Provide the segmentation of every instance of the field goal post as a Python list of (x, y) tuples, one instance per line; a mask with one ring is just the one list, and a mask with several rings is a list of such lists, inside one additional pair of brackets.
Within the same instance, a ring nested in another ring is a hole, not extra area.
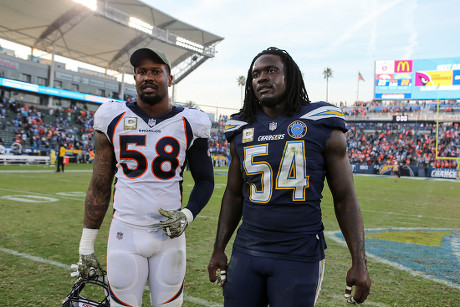
[(455, 160), (457, 161), (456, 172), (456, 179), (460, 181), (460, 157), (445, 157), (439, 156), (439, 150), (438, 152), (439, 146), (439, 115), (440, 105), (440, 101), (438, 98), (437, 103), (436, 123), (436, 142), (435, 159), (444, 160)]

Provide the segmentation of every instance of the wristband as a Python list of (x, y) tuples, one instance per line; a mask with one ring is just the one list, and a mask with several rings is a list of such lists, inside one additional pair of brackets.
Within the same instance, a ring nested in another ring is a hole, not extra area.
[(183, 213), (184, 213), (187, 219), (188, 224), (190, 224), (193, 220), (194, 219), (193, 216), (192, 212), (189, 209), (185, 208), (180, 211)]
[(81, 239), (80, 241), (79, 252), (80, 255), (86, 255), (93, 254), (94, 252), (94, 246), (95, 242), (99, 229), (95, 229), (83, 228)]

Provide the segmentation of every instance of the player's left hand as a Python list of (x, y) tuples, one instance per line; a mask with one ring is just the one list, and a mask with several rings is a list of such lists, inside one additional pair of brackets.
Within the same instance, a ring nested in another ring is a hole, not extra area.
[(95, 278), (99, 276), (103, 276), (104, 275), (103, 271), (95, 254), (93, 252), (92, 254), (86, 255), (80, 255), (77, 271), (78, 277), (86, 279)]
[(160, 208), (159, 213), (169, 219), (165, 221), (162, 221), (154, 226), (162, 227), (166, 234), (171, 238), (175, 238), (180, 236), (184, 231), (188, 225), (188, 221), (186, 215), (180, 210), (175, 210), (167, 211)]
[[(354, 304), (358, 304), (363, 303), (366, 299), (370, 292), (371, 280), (368, 272), (365, 263), (362, 265), (352, 266), (347, 273), (346, 280), (346, 289), (344, 295), (348, 303)], [(353, 285), (355, 287), (355, 291), (352, 295), (352, 289)]]

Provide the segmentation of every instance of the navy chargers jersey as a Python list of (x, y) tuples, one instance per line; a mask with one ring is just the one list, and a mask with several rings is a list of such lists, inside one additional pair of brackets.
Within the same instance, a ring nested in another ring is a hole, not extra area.
[(240, 166), (244, 182), (243, 191), (243, 221), (238, 231), (233, 247), (248, 254), (303, 261), (319, 261), (324, 258), (325, 243), (323, 233), (322, 215), (320, 205), (325, 177), (324, 155), (326, 141), (335, 128), (347, 132), (342, 112), (336, 107), (323, 101), (303, 106), (300, 112), (291, 116), (283, 115), (273, 121), (259, 110), (255, 123), (248, 123), (235, 116), (226, 123), (225, 132), (227, 139), (232, 142), (241, 162)]

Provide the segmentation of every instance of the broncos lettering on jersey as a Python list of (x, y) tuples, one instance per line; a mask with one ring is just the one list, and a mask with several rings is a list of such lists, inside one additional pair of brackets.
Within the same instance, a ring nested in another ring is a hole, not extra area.
[(241, 252), (262, 256), (303, 261), (319, 261), (323, 259), (326, 246), (324, 239), (321, 209), (320, 205), (325, 176), (323, 155), (326, 142), (334, 128), (347, 132), (342, 112), (336, 107), (323, 101), (302, 106), (301, 111), (290, 116), (285, 114), (274, 120), (259, 111), (255, 123), (248, 123), (235, 116), (226, 123), (225, 131), (227, 139), (232, 142), (241, 162), (240, 166), (244, 182), (243, 191), (243, 222), (238, 230), (234, 245)]
[(113, 206), (115, 210), (114, 217), (127, 223), (140, 226), (149, 226), (164, 219), (158, 212), (159, 207), (168, 210), (176, 210), (181, 209), (183, 172), (186, 158), (186, 152), (197, 138), (209, 138), (211, 123), (208, 116), (204, 112), (193, 109), (178, 107), (173, 107), (172, 111), (162, 116), (152, 118), (137, 107), (134, 102), (123, 103), (115, 102), (108, 102), (100, 106), (95, 115), (94, 124), (94, 129), (105, 134), (114, 147), (116, 162), (116, 177)]

